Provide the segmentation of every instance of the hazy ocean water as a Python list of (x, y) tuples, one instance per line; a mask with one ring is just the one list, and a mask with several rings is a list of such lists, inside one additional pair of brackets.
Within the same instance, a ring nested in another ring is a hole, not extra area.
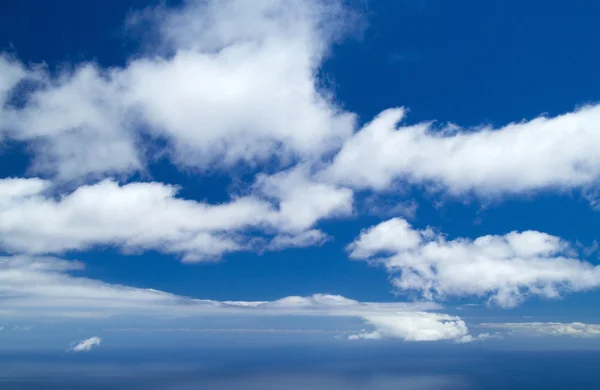
[(0, 390), (17, 390), (49, 389), (58, 390), (100, 389), (115, 390), (143, 389), (154, 390), (276, 390), (299, 389), (328, 390), (386, 390), (515, 389), (572, 389), (583, 390), (600, 389), (600, 351), (495, 351), (454, 349), (438, 350), (434, 348), (393, 350), (387, 349), (326, 349), (309, 348), (239, 349), (231, 348), (226, 350), (186, 351), (168, 350), (150, 351), (115, 351), (96, 355), (5, 354), (0, 357)]

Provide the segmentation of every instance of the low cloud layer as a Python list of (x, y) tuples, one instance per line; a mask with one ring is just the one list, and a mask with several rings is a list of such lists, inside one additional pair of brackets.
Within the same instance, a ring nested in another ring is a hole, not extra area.
[(579, 322), (566, 323), (554, 322), (524, 322), (520, 323), (482, 323), (477, 326), (483, 328), (495, 329), (508, 331), (512, 333), (524, 335), (559, 336), (584, 337), (600, 337), (600, 325), (596, 324), (587, 324)]
[(6, 318), (49, 318), (53, 319), (78, 318), (107, 318), (115, 316), (177, 317), (212, 316), (289, 316), (353, 317), (365, 320), (381, 338), (396, 338), (413, 341), (462, 340), (468, 336), (468, 330), (464, 322), (458, 317), (451, 317), (430, 311), (442, 309), (436, 303), (402, 302), (387, 303), (361, 302), (336, 295), (318, 294), (306, 297), (292, 296), (273, 301), (220, 301), (196, 299), (169, 294), (161, 291), (108, 284), (86, 278), (73, 276), (72, 272), (84, 269), (82, 263), (53, 258), (10, 257), (0, 259), (0, 279), (2, 283), (0, 290), (0, 310)]

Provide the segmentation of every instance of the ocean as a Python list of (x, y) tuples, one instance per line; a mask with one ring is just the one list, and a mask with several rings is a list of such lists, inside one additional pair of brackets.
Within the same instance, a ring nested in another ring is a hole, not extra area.
[(406, 348), (364, 347), (340, 348), (293, 347), (281, 348), (213, 348), (205, 350), (128, 350), (76, 355), (68, 354), (5, 353), (0, 356), (0, 390), (72, 390), (87, 389), (120, 390), (140, 389), (157, 390), (288, 390), (300, 389), (323, 390), (435, 390), (474, 389), (491, 390), (502, 389), (523, 390), (536, 389), (545, 390), (562, 389), (585, 390), (600, 389), (600, 351), (540, 351), (495, 350), (455, 347), (443, 348), (415, 345)]

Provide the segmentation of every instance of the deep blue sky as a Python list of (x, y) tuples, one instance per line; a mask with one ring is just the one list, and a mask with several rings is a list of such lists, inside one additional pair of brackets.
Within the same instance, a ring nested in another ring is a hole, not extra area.
[[(319, 71), (320, 81), (332, 94), (340, 107), (357, 114), (361, 125), (389, 107), (405, 106), (409, 111), (405, 124), (433, 121), (440, 126), (451, 122), (467, 128), (488, 125), (498, 127), (543, 115), (555, 116), (598, 101), (600, 88), (599, 3), (595, 1), (440, 0), (358, 1), (347, 1), (361, 17), (358, 29), (332, 46)], [(364, 229), (384, 221), (388, 216), (364, 214), (359, 206), (352, 215), (318, 222), (317, 226), (333, 238), (322, 246), (256, 253), (250, 250), (223, 255), (222, 261), (190, 264), (178, 261), (178, 256), (151, 249), (128, 254), (107, 244), (88, 250), (63, 252), (61, 257), (83, 261), (87, 268), (76, 274), (107, 283), (160, 290), (179, 295), (216, 300), (273, 300), (288, 296), (307, 296), (317, 293), (337, 294), (361, 301), (406, 301), (414, 296), (395, 292), (385, 269), (360, 261), (350, 261), (345, 249)], [(89, 61), (104, 69), (124, 66), (154, 44), (152, 31), (128, 30), (124, 21), (137, 11), (158, 4), (154, 1), (130, 0), (85, 1), (71, 0), (43, 1), (24, 0), (0, 2), (0, 51), (11, 55), (25, 64), (45, 63), (52, 74)], [(512, 231), (535, 230), (559, 237), (575, 245), (592, 246), (600, 230), (600, 218), (580, 189), (543, 190), (483, 200), (471, 194), (455, 197), (428, 193), (421, 184), (398, 191), (381, 191), (376, 198), (392, 205), (410, 200), (419, 205), (414, 216), (406, 217), (417, 228), (433, 227), (451, 239), (505, 234)], [(457, 305), (486, 301), (477, 296), (443, 299), (450, 311), (479, 322), (516, 322), (520, 320), (595, 323), (600, 322), (599, 293), (591, 291), (571, 294), (556, 300), (533, 298), (515, 309), (476, 307), (458, 310)], [(237, 187), (249, 186), (260, 167), (198, 172), (182, 168), (166, 157), (150, 161), (145, 174), (136, 173), (120, 182), (153, 181), (180, 186), (182, 198), (216, 204), (227, 202)], [(28, 170), (34, 153), (30, 143), (3, 139), (0, 135), (0, 178), (38, 176)], [(578, 255), (580, 259), (598, 265), (598, 252)], [(367, 191), (356, 191), (356, 199), (363, 200), (372, 195)], [(0, 253), (12, 254), (1, 246)], [(165, 2), (169, 7), (180, 2)]]
[[(384, 108), (401, 105), (410, 108), (408, 121), (434, 120), (467, 126), (485, 123), (500, 125), (545, 113), (556, 115), (598, 99), (600, 54), (596, 48), (600, 33), (595, 15), (600, 14), (600, 5), (593, 1), (578, 1), (568, 4), (562, 1), (461, 1), (457, 3), (431, 0), (390, 2), (368, 1), (358, 5), (367, 23), (362, 35), (350, 37), (334, 47), (322, 70), (323, 75), (334, 84), (337, 101), (367, 121)], [(77, 255), (91, 265), (88, 275), (112, 282), (163, 289), (177, 293), (217, 299), (236, 299), (242, 295), (251, 299), (271, 299), (284, 295), (329, 291), (366, 300), (392, 299), (384, 274), (361, 263), (348, 262), (341, 250), (370, 220), (359, 218), (330, 226), (337, 240), (322, 248), (286, 251), (259, 256), (244, 254), (230, 256), (221, 264), (183, 265), (166, 256), (146, 252), (141, 260), (112, 251)], [(120, 66), (139, 44), (135, 37), (126, 33), (122, 23), (130, 12), (156, 3), (152, 1), (60, 1), (49, 3), (30, 1), (1, 3), (0, 46), (27, 62), (44, 62), (54, 67), (87, 61), (96, 61), (105, 66)], [(415, 223), (420, 226), (435, 225), (450, 236), (476, 236), (517, 230), (536, 229), (588, 244), (596, 237), (600, 222), (585, 201), (568, 196), (542, 195), (534, 199), (523, 197), (484, 209), (475, 201), (466, 206), (453, 201), (443, 210), (436, 210), (416, 193), (420, 206)], [(152, 172), (154, 178), (183, 185), (186, 197), (223, 201), (223, 180), (186, 175), (157, 163)], [(23, 174), (25, 160), (10, 149), (4, 151), (0, 161), (0, 174), (5, 177)], [(132, 265), (143, 260), (144, 266), (131, 273)], [(265, 283), (285, 279), (285, 283)]]

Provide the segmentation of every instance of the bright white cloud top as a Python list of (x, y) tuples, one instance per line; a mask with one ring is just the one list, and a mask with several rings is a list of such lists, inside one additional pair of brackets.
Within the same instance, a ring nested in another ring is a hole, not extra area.
[(274, 156), (283, 162), (298, 158), (311, 160), (335, 149), (352, 134), (355, 116), (338, 109), (329, 96), (319, 90), (316, 74), (331, 43), (347, 26), (349, 13), (338, 2), (262, 0), (249, 3), (239, 0), (207, 1), (193, 0), (178, 9), (159, 9), (136, 18), (150, 18), (159, 36), (158, 52), (131, 60), (125, 68), (106, 70), (87, 63), (55, 78), (42, 68), (30, 67), (5, 57), (0, 60), (0, 108), (20, 81), (34, 81), (42, 86), (29, 95), (25, 106), (3, 108), (0, 125), (5, 137), (36, 142), (36, 170), (53, 174), (60, 180), (70, 180), (89, 175), (99, 177), (110, 174), (129, 173), (142, 169), (147, 156), (139, 148), (137, 133), (147, 128), (147, 135), (168, 139), (174, 162), (196, 168), (228, 167), (240, 162), (252, 164), (265, 161)]
[(445, 189), (455, 196), (472, 192), (484, 196), (527, 193), (540, 190), (566, 190), (577, 189), (589, 190), (595, 188), (600, 178), (600, 160), (594, 150), (600, 143), (600, 105), (590, 105), (560, 116), (551, 118), (539, 117), (532, 120), (509, 124), (497, 129), (487, 126), (474, 129), (464, 129), (454, 126), (436, 130), (431, 122), (413, 124), (400, 124), (406, 116), (406, 110), (401, 108), (391, 109), (383, 112), (346, 142), (325, 175), (338, 182), (357, 188), (370, 188), (376, 190), (387, 190), (398, 180)]
[(393, 276), (393, 285), (401, 291), (417, 291), (426, 299), (443, 299), (450, 296), (471, 296), (488, 297), (491, 302), (503, 307), (514, 307), (530, 296), (539, 296), (547, 298), (558, 298), (563, 292), (581, 291), (600, 287), (600, 268), (587, 262), (570, 257), (572, 251), (568, 244), (557, 237), (536, 231), (514, 232), (503, 235), (490, 235), (472, 239), (462, 238), (448, 240), (441, 234), (431, 229), (421, 230), (414, 229), (405, 219), (395, 218), (365, 230), (348, 248), (352, 259), (370, 260), (384, 265)]
[(57, 199), (45, 190), (51, 190), (51, 182), (35, 179), (0, 179), (0, 189), (8, 189), (0, 197), (0, 247), (15, 252), (34, 254), (59, 253), (71, 250), (83, 250), (99, 245), (112, 245), (126, 249), (153, 249), (183, 256), (184, 261), (197, 261), (218, 258), (225, 252), (254, 249), (249, 237), (245, 237), (239, 232), (246, 228), (267, 228), (280, 234), (271, 247), (277, 249), (292, 246), (307, 246), (326, 237), (323, 233), (310, 229), (321, 218), (347, 215), (352, 212), (352, 193), (348, 190), (312, 182), (297, 174), (280, 173), (276, 176), (261, 178), (258, 185), (275, 203), (254, 195), (233, 199), (227, 203), (215, 205), (177, 198), (177, 187), (155, 182), (120, 184), (109, 179), (90, 185), (85, 185)]

